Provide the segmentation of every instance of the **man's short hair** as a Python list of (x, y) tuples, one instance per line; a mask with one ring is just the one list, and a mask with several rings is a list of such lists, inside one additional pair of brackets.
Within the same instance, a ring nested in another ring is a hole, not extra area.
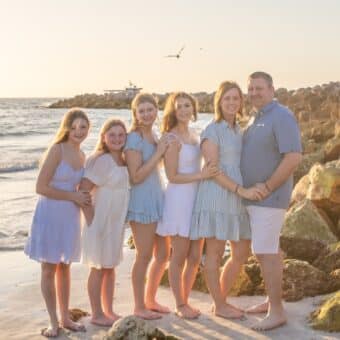
[(260, 78), (265, 80), (268, 84), (269, 86), (273, 86), (273, 80), (271, 75), (265, 72), (261, 71), (257, 71), (251, 74), (250, 73), (249, 79), (256, 79)]

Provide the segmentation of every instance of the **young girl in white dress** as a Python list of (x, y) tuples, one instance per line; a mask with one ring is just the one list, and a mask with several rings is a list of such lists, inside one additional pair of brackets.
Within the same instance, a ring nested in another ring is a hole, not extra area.
[[(80, 241), (80, 207), (90, 203), (91, 198), (89, 194), (78, 190), (78, 186), (83, 174), (83, 167), (85, 160), (85, 155), (80, 149), (80, 145), (87, 136), (89, 128), (89, 121), (85, 113), (79, 109), (72, 109), (65, 114), (52, 144), (48, 149), (42, 161), (36, 185), (36, 191), (40, 196), (35, 211), (29, 238), (24, 251), (31, 259), (41, 262), (41, 288), (50, 319), (50, 326), (41, 331), (42, 336), (57, 338), (60, 326), (74, 331), (85, 331), (84, 325), (71, 321), (68, 310), (70, 291), (70, 263), (79, 261), (81, 252)], [(60, 325), (58, 319), (56, 308), (57, 299), (60, 313)]]
[(121, 262), (124, 236), (124, 225), (127, 211), (129, 194), (129, 177), (122, 151), (126, 141), (126, 128), (122, 121), (113, 118), (106, 121), (102, 127), (95, 152), (87, 161), (84, 176), (80, 185), (80, 189), (89, 191), (94, 195), (93, 205), (83, 207), (86, 223), (82, 234), (83, 246), (82, 262), (87, 264), (91, 267), (88, 282), (88, 291), (92, 312), (91, 323), (102, 326), (111, 326), (120, 316), (113, 312), (112, 306), (115, 280), (115, 267)]
[(178, 92), (170, 95), (166, 102), (161, 130), (163, 134), (168, 133), (175, 137), (177, 143), (170, 144), (164, 156), (166, 174), (169, 182), (165, 191), (165, 196), (162, 220), (158, 224), (156, 234), (165, 237), (170, 236), (172, 251), (169, 269), (169, 277), (170, 285), (176, 301), (176, 314), (181, 317), (190, 319), (198, 317), (200, 312), (188, 304), (189, 294), (194, 282), (200, 260), (200, 256), (203, 244), (203, 240), (190, 241), (189, 236), (193, 206), (195, 201), (198, 183), (202, 179), (208, 179), (218, 174), (217, 166), (208, 163), (201, 171), (201, 160), (199, 139), (195, 132), (189, 129), (190, 120), (197, 120), (197, 104), (193, 97), (183, 92)]

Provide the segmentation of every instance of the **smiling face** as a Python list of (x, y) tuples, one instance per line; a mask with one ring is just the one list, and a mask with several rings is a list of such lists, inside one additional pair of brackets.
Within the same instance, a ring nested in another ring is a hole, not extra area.
[(237, 114), (238, 113), (240, 112), (241, 108), (241, 99), (239, 91), (237, 88), (231, 88), (231, 89), (225, 92), (220, 101), (220, 106), (223, 117), (226, 121), (234, 121)]
[(119, 125), (115, 125), (110, 128), (107, 132), (103, 134), (103, 144), (105, 144), (109, 152), (121, 151), (125, 144), (126, 140), (126, 133), (125, 129), (121, 126)]
[(139, 125), (147, 127), (152, 126), (157, 116), (157, 109), (152, 103), (148, 102), (142, 102), (137, 106), (136, 111), (136, 117), (138, 124)]
[(189, 124), (189, 123), (192, 118), (194, 113), (194, 109), (192, 104), (189, 98), (182, 97), (178, 97), (175, 102), (175, 116), (178, 122)]
[(274, 96), (274, 89), (272, 85), (268, 83), (269, 82), (262, 78), (250, 78), (248, 82), (248, 94), (250, 101), (253, 106), (254, 107), (259, 110), (260, 109), (271, 102), (273, 100)]
[(68, 141), (74, 144), (81, 144), (82, 141), (87, 137), (89, 129), (89, 125), (87, 121), (85, 119), (81, 118), (78, 118), (74, 119), (69, 130), (68, 137)]

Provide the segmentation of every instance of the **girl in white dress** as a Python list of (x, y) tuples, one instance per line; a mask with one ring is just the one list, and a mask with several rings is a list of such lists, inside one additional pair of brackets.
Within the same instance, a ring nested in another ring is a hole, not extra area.
[(176, 302), (176, 314), (181, 317), (190, 319), (198, 317), (200, 311), (188, 305), (188, 297), (194, 282), (200, 260), (200, 256), (203, 244), (203, 240), (190, 241), (189, 236), (193, 206), (195, 201), (198, 181), (218, 175), (218, 168), (210, 163), (200, 170), (201, 157), (198, 136), (189, 129), (190, 120), (197, 120), (197, 108), (196, 101), (189, 95), (183, 92), (178, 92), (170, 95), (167, 100), (161, 129), (163, 134), (168, 133), (175, 137), (177, 143), (170, 144), (164, 155), (165, 169), (169, 183), (165, 192), (164, 206), (162, 219), (157, 226), (157, 234), (164, 237), (170, 236), (171, 241), (172, 253), (169, 268), (169, 280)]
[(112, 304), (113, 298), (115, 275), (115, 268), (122, 259), (122, 249), (124, 237), (124, 224), (127, 211), (129, 195), (129, 182), (128, 173), (122, 153), (126, 140), (126, 128), (122, 121), (115, 119), (109, 119), (103, 125), (94, 155), (89, 158), (86, 165), (84, 177), (80, 185), (80, 189), (91, 191), (94, 197), (94, 204), (83, 208), (86, 221), (82, 236), (83, 244), (82, 262), (88, 264), (91, 268), (88, 280), (88, 291), (92, 312), (91, 322), (96, 325), (111, 326), (120, 316), (113, 312)]

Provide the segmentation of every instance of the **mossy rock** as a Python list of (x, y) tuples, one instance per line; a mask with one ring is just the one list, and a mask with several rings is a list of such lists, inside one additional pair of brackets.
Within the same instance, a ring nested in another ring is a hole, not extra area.
[(332, 272), (333, 270), (340, 269), (340, 242), (339, 242), (328, 245), (329, 246), (325, 247), (322, 251), (320, 251), (319, 255), (313, 263), (313, 266), (328, 273)]
[(151, 339), (156, 340), (178, 340), (182, 339), (167, 333), (161, 329), (155, 327), (150, 323), (138, 317), (132, 315), (121, 319), (115, 322), (108, 332), (104, 338), (106, 340), (131, 340), (129, 339), (147, 340)]
[[(205, 293), (209, 293), (209, 291), (206, 285), (206, 284), (204, 276), (203, 267), (204, 266), (200, 265), (194, 282), (193, 287), (192, 289), (198, 291)], [(166, 269), (162, 277), (160, 284), (161, 285), (168, 287), (169, 285), (168, 269)]]
[(329, 200), (334, 203), (340, 203), (340, 190), (337, 190), (337, 187), (340, 186), (340, 164), (337, 168), (338, 162), (330, 162), (325, 165), (319, 164), (315, 164), (310, 171), (308, 175), (309, 176), (310, 184), (307, 194), (307, 198), (315, 203), (315, 201), (324, 200)]
[(331, 297), (324, 302), (322, 304), (318, 309), (311, 314), (310, 319), (311, 317), (310, 323), (311, 327), (315, 329), (320, 330), (332, 332), (340, 332), (340, 291)]
[[(296, 259), (308, 262), (312, 264), (326, 248), (327, 247), (324, 243), (317, 240), (304, 239), (300, 238), (292, 237), (288, 237), (281, 235), (280, 240), (280, 248), (286, 253), (286, 257), (292, 259)], [(322, 268), (318, 268), (322, 270)]]
[(297, 168), (294, 173), (294, 183), (297, 183), (304, 175), (308, 174), (308, 173), (314, 164), (318, 162), (320, 163), (324, 162), (325, 154), (323, 149), (320, 150), (309, 154), (304, 154), (301, 162)]
[(263, 280), (261, 274), (261, 270), (259, 264), (256, 262), (252, 263), (248, 263), (242, 266), (242, 270), (235, 283), (231, 289), (229, 294), (230, 296), (251, 295), (262, 295), (265, 293), (264, 290)]
[(90, 315), (88, 312), (83, 310), (79, 308), (73, 308), (69, 310), (69, 315), (71, 320), (75, 322), (76, 322), (82, 318)]
[(340, 155), (340, 138), (338, 137), (334, 137), (327, 142), (324, 148), (325, 154), (325, 161), (327, 162), (339, 159)]
[(331, 281), (331, 277), (324, 272), (314, 267), (307, 262), (293, 259), (288, 259), (284, 261), (283, 276), (283, 298), (287, 301), (297, 301), (306, 296), (314, 296), (333, 292), (335, 285)]
[(129, 249), (135, 249), (135, 243), (134, 245), (133, 235), (130, 235), (130, 236), (126, 242), (127, 245)]
[(294, 187), (291, 198), (291, 205), (295, 204), (302, 201), (306, 198), (307, 193), (310, 183), (309, 175), (307, 174), (301, 178), (300, 179)]
[(337, 237), (332, 232), (329, 224), (318, 210), (316, 206), (309, 200), (307, 199), (291, 207), (287, 213), (285, 219), (281, 234), (282, 236), (294, 239), (305, 240), (314, 240), (329, 244), (337, 241)]
[(314, 165), (309, 174), (310, 183), (306, 197), (314, 203), (318, 208), (323, 210), (331, 220), (334, 227), (332, 230), (335, 235), (340, 239), (340, 230), (337, 226), (340, 216), (340, 160), (325, 163), (324, 165), (318, 164)]

